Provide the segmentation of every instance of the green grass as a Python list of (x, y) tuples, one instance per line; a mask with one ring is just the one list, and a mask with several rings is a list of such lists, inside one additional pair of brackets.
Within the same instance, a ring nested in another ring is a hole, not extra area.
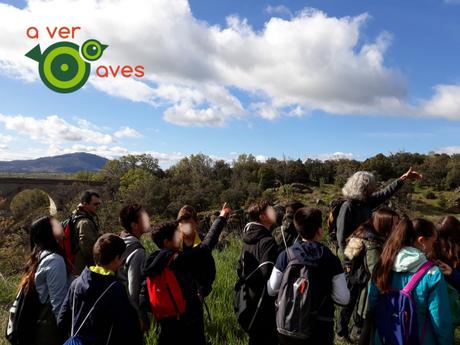
[(4, 337), (4, 333), (7, 325), (8, 317), (8, 312), (9, 308), (13, 301), (16, 296), (17, 288), (19, 280), (19, 276), (13, 276), (6, 278), (0, 275), (0, 338), (0, 344), (9, 344)]

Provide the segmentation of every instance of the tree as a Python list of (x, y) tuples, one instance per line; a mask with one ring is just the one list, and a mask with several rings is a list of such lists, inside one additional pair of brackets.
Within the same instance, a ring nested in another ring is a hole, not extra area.
[(424, 179), (420, 182), (425, 185), (431, 186), (438, 190), (442, 190), (446, 184), (446, 179), (448, 171), (447, 167), (450, 160), (450, 156), (446, 154), (431, 154), (426, 156), (425, 160), (421, 167), (421, 171), (422, 171), (424, 175)]
[(448, 170), (446, 178), (446, 184), (449, 189), (454, 189), (458, 187), (460, 187), (460, 154), (455, 154), (457, 155), (453, 155), (447, 165), (447, 170)]
[(168, 204), (168, 194), (165, 182), (147, 170), (137, 167), (129, 170), (120, 178), (120, 185), (118, 193), (118, 199), (123, 204), (134, 203), (138, 203), (143, 205), (149, 213), (159, 214), (163, 214)]
[(379, 180), (387, 181), (388, 180), (394, 178), (395, 174), (392, 164), (390, 159), (383, 154), (379, 154), (375, 156), (368, 159), (364, 161), (361, 167), (364, 170), (374, 173)]
[(50, 200), (48, 196), (44, 191), (37, 189), (27, 189), (15, 195), (10, 204), (10, 208), (14, 218), (17, 220), (24, 220), (24, 218), (31, 220), (36, 217), (42, 215), (49, 215)]

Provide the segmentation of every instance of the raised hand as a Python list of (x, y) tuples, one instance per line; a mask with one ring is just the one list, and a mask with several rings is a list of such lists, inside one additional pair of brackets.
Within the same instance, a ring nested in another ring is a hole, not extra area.
[(220, 215), (222, 217), (228, 218), (228, 217), (233, 210), (232, 209), (227, 202), (225, 202), (221, 210)]
[(402, 180), (411, 179), (421, 179), (424, 177), (420, 173), (412, 169), (414, 168), (410, 167), (408, 171), (400, 177)]

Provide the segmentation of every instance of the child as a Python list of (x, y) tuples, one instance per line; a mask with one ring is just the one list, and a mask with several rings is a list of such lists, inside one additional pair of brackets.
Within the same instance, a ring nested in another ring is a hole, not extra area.
[[(413, 222), (403, 217), (390, 235), (383, 249), (382, 254), (373, 275), (369, 293), (369, 304), (370, 316), (379, 317), (375, 314), (382, 303), (388, 303), (388, 299), (381, 296), (392, 291), (399, 291), (406, 287), (415, 273), (426, 266), (427, 260), (426, 256), (431, 254), (437, 235), (434, 224), (424, 219), (417, 219)], [(441, 272), (438, 267), (432, 266), (420, 279), (411, 292), (415, 308), (414, 317), (419, 332), (414, 336), (424, 345), (432, 344), (445, 345), (451, 345), (453, 341), (453, 334), (450, 309), (445, 281)], [(375, 345), (383, 344), (381, 338), (390, 334), (379, 334), (378, 328), (384, 327), (376, 320)], [(408, 334), (404, 333), (403, 336), (413, 336), (412, 332)], [(381, 307), (390, 307), (386, 305)]]
[(460, 222), (455, 216), (447, 216), (443, 218), (438, 226), (438, 235), (439, 235), (437, 247), (437, 256), (439, 259), (437, 262), (446, 279), (446, 281), (458, 291), (460, 292), (460, 257), (459, 259), (460, 251)]
[[(277, 215), (273, 207), (267, 201), (263, 200), (252, 204), (248, 207), (248, 216), (250, 221), (243, 230), (243, 245), (237, 272), (239, 278), (234, 289), (239, 292), (239, 297), (235, 296), (235, 301), (240, 301), (241, 296), (245, 297), (245, 302), (236, 305), (237, 317), (239, 323), (249, 336), (249, 345), (278, 345), (276, 329), (274, 299), (267, 294), (267, 282), (270, 277), (274, 264), (279, 253), (279, 248), (270, 230), (276, 225)], [(248, 310), (242, 314), (239, 310)]]
[(74, 336), (79, 336), (84, 344), (106, 345), (128, 344), (139, 345), (143, 342), (138, 318), (135, 310), (130, 303), (125, 287), (116, 280), (115, 273), (123, 261), (122, 256), (126, 247), (124, 241), (119, 237), (113, 234), (104, 234), (96, 242), (93, 249), (93, 255), (96, 266), (87, 267), (77, 279), (72, 283), (59, 315), (58, 324), (62, 330)]
[(55, 345), (62, 344), (63, 340), (62, 335), (57, 326), (56, 320), (68, 290), (70, 283), (70, 275), (71, 269), (70, 264), (65, 262), (64, 253), (58, 243), (64, 236), (63, 230), (61, 225), (54, 217), (48, 216), (37, 219), (32, 224), (30, 230), (30, 241), (32, 252), (27, 263), (27, 269), (21, 281), (21, 288), (26, 294), (31, 293), (36, 293), (40, 302), (37, 311), (38, 319), (32, 320), (33, 324), (26, 329), (18, 329), (18, 344), (49, 345)]
[(309, 339), (295, 342), (280, 335), (281, 344), (321, 344), (332, 345), (334, 340), (334, 302), (341, 305), (346, 305), (349, 300), (349, 292), (340, 259), (333, 255), (329, 248), (319, 242), (323, 236), (322, 219), (322, 214), (320, 210), (311, 208), (301, 208), (294, 214), (294, 225), (302, 241), (295, 242), (294, 245), (280, 254), (268, 282), (268, 293), (272, 296), (278, 295), (284, 274), (291, 260), (296, 260), (305, 266), (310, 270), (308, 274), (310, 287), (315, 286), (316, 291), (309, 292), (315, 297), (309, 306), (311, 312), (318, 312), (312, 324), (307, 326), (313, 331)]
[[(154, 312), (157, 317), (160, 326), (159, 345), (171, 344), (172, 345), (184, 343), (194, 345), (205, 345), (203, 309), (203, 300), (197, 278), (203, 274), (203, 263), (207, 264), (212, 256), (212, 250), (217, 243), (221, 232), (231, 211), (225, 203), (221, 212), (202, 242), (191, 249), (180, 251), (183, 238), (176, 221), (162, 223), (154, 228), (152, 232), (152, 240), (160, 249), (149, 256), (144, 266), (143, 275), (145, 279), (142, 287), (140, 299), (141, 308), (145, 311)], [(158, 301), (162, 303), (171, 303), (177, 311), (176, 315), (168, 315), (160, 318), (158, 311), (152, 307), (151, 301), (157, 291), (152, 291), (150, 283), (162, 275), (165, 271), (174, 273), (174, 286), (167, 286), (168, 293), (166, 301)]]
[(368, 287), (371, 275), (380, 257), (385, 240), (389, 235), (399, 220), (399, 217), (397, 213), (388, 208), (381, 208), (373, 213), (371, 218), (356, 229), (349, 238), (344, 254), (350, 264), (350, 270), (348, 274), (348, 280), (353, 285), (361, 287), (361, 292), (356, 303), (354, 319), (354, 324), (350, 336), (352, 340), (357, 338), (362, 329), (367, 308)]
[(117, 271), (117, 279), (122, 282), (126, 289), (131, 303), (138, 313), (142, 330), (147, 332), (149, 321), (146, 315), (140, 311), (139, 304), (139, 298), (142, 281), (142, 270), (145, 259), (145, 250), (140, 240), (143, 234), (149, 232), (151, 228), (150, 223), (149, 215), (141, 205), (135, 204), (131, 204), (122, 208), (119, 217), (124, 230), (119, 236), (125, 241), (126, 249), (123, 255), (123, 264)]

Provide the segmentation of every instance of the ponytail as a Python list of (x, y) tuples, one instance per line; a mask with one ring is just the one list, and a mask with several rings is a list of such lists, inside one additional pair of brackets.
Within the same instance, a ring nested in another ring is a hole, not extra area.
[(412, 223), (408, 217), (403, 217), (398, 223), (394, 231), (392, 231), (384, 247), (380, 258), (374, 273), (373, 280), (377, 288), (382, 292), (387, 292), (391, 286), (391, 274), (395, 259), (400, 250), (404, 247), (408, 246), (412, 246), (418, 237), (432, 237), (436, 232), (436, 228), (433, 223), (427, 220), (419, 218), (415, 219)]

